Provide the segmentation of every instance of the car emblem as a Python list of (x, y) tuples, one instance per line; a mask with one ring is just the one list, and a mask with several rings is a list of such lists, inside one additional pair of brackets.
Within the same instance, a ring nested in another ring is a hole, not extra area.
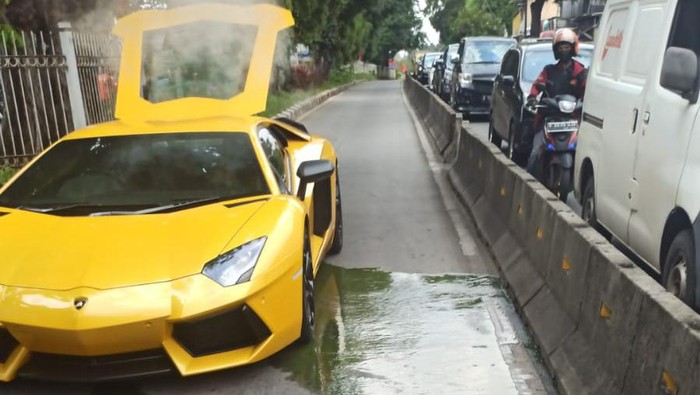
[(87, 303), (88, 299), (83, 297), (78, 297), (80, 298), (76, 298), (73, 303), (76, 310), (81, 310)]

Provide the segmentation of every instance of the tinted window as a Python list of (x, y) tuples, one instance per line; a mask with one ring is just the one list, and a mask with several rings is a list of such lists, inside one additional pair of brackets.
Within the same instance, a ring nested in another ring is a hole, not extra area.
[[(555, 63), (556, 61), (550, 48), (542, 48), (544, 49), (530, 50), (525, 52), (523, 65), (522, 67), (521, 80), (525, 82), (533, 82), (541, 72), (546, 65)], [(583, 64), (587, 69), (590, 65), (592, 54), (592, 49), (585, 48), (587, 49), (579, 48), (579, 56), (575, 58), (575, 59)]]
[(157, 206), (176, 202), (225, 196), (236, 197), (251, 196), (270, 193), (248, 135), (243, 133), (174, 133), (92, 138), (63, 141), (48, 151), (36, 162), (0, 196), (0, 205), (13, 207), (24, 206), (39, 208), (78, 204), (142, 206)]
[(516, 76), (518, 72), (518, 68), (519, 56), (517, 51), (509, 51), (504, 57), (503, 62), (501, 68), (501, 75)]
[(513, 46), (513, 42), (500, 40), (494, 41), (478, 40), (480, 41), (471, 41), (466, 43), (463, 61), (465, 64), (476, 63), (500, 63), (506, 51)]
[(289, 184), (287, 166), (287, 158), (283, 146), (276, 136), (266, 128), (263, 128), (259, 130), (258, 134), (260, 142), (267, 159), (270, 164), (280, 188), (284, 193), (289, 193)]

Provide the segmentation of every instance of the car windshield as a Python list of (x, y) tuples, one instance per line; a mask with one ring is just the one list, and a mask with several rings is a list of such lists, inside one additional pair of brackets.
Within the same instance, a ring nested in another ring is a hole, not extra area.
[(142, 210), (212, 200), (224, 200), (270, 193), (248, 134), (238, 132), (198, 132), (98, 137), (63, 141), (48, 151), (34, 163), (0, 195), (0, 205), (42, 212), (48, 212), (74, 207), (91, 207), (95, 210)]
[(513, 42), (504, 40), (494, 40), (490, 41), (486, 40), (480, 40), (476, 41), (468, 42), (465, 48), (465, 53), (464, 64), (470, 64), (481, 63), (485, 64), (494, 63), (500, 63), (503, 56), (507, 50), (513, 46)]
[[(546, 65), (551, 64), (556, 62), (553, 55), (551, 48), (544, 48), (542, 49), (526, 51), (522, 71), (521, 79), (523, 82), (532, 83), (542, 71)], [(592, 49), (583, 49), (579, 48), (579, 55), (575, 59), (582, 63), (587, 68), (589, 67), (592, 56)]]
[(424, 65), (427, 67), (432, 67), (434, 62), (440, 55), (439, 53), (435, 54), (427, 54), (424, 59)]

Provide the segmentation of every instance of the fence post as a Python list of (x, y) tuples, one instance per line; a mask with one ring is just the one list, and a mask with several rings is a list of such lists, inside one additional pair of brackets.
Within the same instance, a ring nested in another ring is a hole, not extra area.
[(75, 45), (74, 37), (71, 24), (68, 22), (58, 22), (60, 44), (62, 52), (66, 59), (67, 70), (66, 79), (67, 77), (68, 92), (74, 128), (79, 129), (87, 126), (86, 116), (84, 106), (84, 102), (80, 82)]

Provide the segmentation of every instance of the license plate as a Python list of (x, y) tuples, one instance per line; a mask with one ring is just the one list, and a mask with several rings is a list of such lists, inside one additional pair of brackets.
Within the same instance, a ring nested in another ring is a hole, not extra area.
[(574, 120), (569, 121), (551, 121), (546, 123), (547, 130), (551, 133), (562, 132), (568, 132), (575, 131), (578, 127), (578, 121)]

